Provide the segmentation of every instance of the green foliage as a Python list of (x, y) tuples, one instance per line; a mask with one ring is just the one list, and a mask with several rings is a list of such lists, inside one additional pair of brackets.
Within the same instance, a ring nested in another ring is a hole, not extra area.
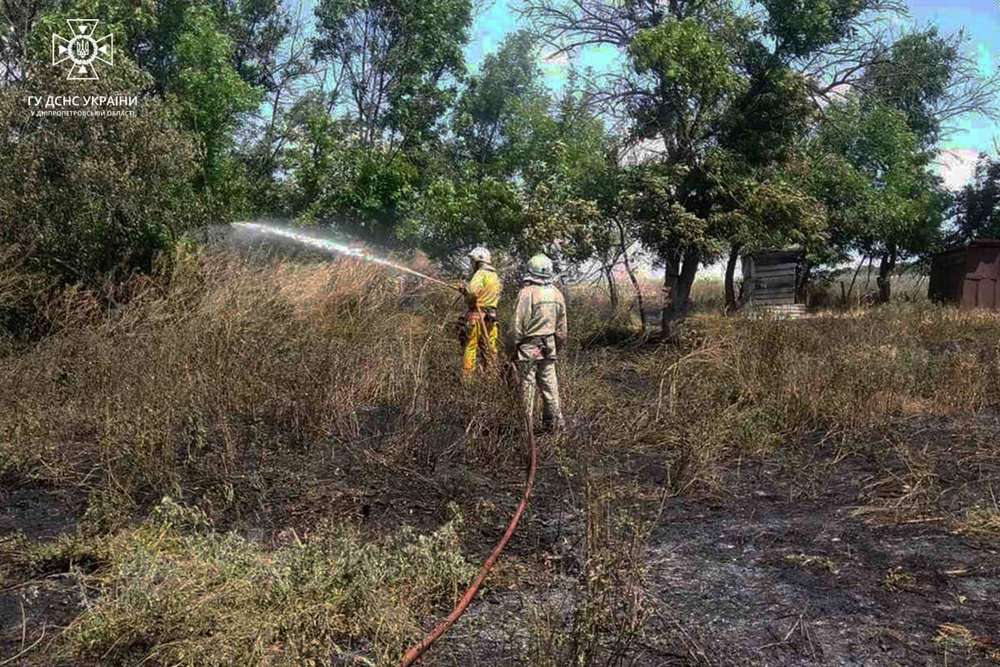
[(199, 136), (202, 156), (204, 184), (220, 204), (232, 206), (239, 201), (232, 184), (239, 181), (235, 164), (228, 155), (239, 114), (255, 109), (261, 100), (260, 92), (243, 80), (231, 63), (233, 48), (232, 40), (220, 30), (215, 16), (209, 9), (194, 7), (185, 12), (183, 28), (178, 37), (176, 48), (176, 72), (168, 99), (177, 111), (182, 124)]
[(302, 198), (307, 206), (301, 217), (304, 222), (332, 223), (342, 230), (385, 245), (394, 245), (402, 210), (411, 199), (419, 174), (415, 165), (410, 162), (406, 153), (367, 149), (348, 145), (330, 145), (327, 139), (319, 137), (306, 167), (299, 177), (299, 187), (306, 193), (315, 193), (311, 199)]
[(459, 180), (441, 176), (433, 181), (422, 196), (411, 201), (406, 210), (404, 221), (398, 233), (403, 241), (421, 247), (432, 257), (443, 260), (457, 259), (462, 250), (483, 244), (495, 249), (508, 248), (523, 230), (524, 205), (519, 192), (511, 183), (491, 177)]
[(916, 133), (923, 145), (930, 146), (936, 142), (940, 133), (941, 118), (937, 106), (945, 99), (956, 76), (960, 57), (957, 41), (939, 35), (936, 27), (905, 35), (895, 42), (886, 58), (874, 63), (867, 69), (862, 85), (873, 97), (904, 114), (911, 130)]
[(545, 113), (549, 104), (549, 97), (542, 84), (535, 39), (528, 32), (517, 32), (506, 37), (497, 52), (485, 58), (479, 74), (469, 78), (466, 88), (457, 101), (453, 129), (458, 139), (461, 158), (471, 160), (481, 172), (507, 175), (514, 172), (530, 148), (524, 145), (523, 127), (532, 113)]
[(806, 55), (843, 39), (849, 32), (852, 20), (868, 8), (876, 4), (873, 0), (754, 0), (766, 8), (768, 14), (767, 27), (769, 33), (777, 41), (777, 51), (794, 57)]
[(843, 223), (842, 236), (854, 249), (870, 254), (888, 253), (903, 256), (928, 250), (936, 239), (948, 202), (927, 169), (928, 157), (921, 149), (919, 137), (911, 130), (904, 114), (884, 105), (863, 100), (853, 99), (828, 109), (818, 140), (820, 148), (843, 158), (844, 163), (836, 163), (845, 181), (844, 187), (854, 187), (852, 200), (838, 202), (845, 207), (837, 213), (838, 220)]
[(642, 74), (653, 72), (667, 85), (677, 86), (682, 92), (698, 97), (711, 97), (737, 86), (737, 78), (730, 68), (728, 55), (723, 44), (716, 40), (707, 27), (694, 19), (665, 21), (656, 27), (640, 31), (630, 45), (630, 51), (636, 71)]
[(974, 180), (965, 186), (956, 194), (954, 213), (955, 230), (952, 236), (953, 241), (966, 242), (979, 238), (1000, 238), (1000, 162), (982, 154), (976, 164)]
[[(662, 142), (662, 163), (655, 159), (631, 170), (620, 200), (634, 234), (665, 265), (664, 325), (683, 317), (688, 309), (688, 296), (700, 263), (716, 258), (728, 246), (733, 254), (744, 247), (818, 240), (826, 221), (822, 207), (794, 178), (789, 178), (799, 142), (809, 129), (815, 115), (811, 81), (791, 68), (792, 56), (775, 33), (808, 30), (817, 34), (803, 35), (794, 48), (804, 52), (819, 47), (823, 25), (796, 25), (803, 17), (791, 16), (792, 7), (771, 6), (770, 26), (738, 3), (715, 1), (674, 8), (654, 27), (637, 29), (627, 49), (637, 76), (625, 91), (636, 134)], [(772, 23), (777, 17), (786, 22), (783, 26)]]
[[(42, 8), (50, 10), (36, 15), (40, 22), (30, 37), (38, 58), (45, 62), (52, 32), (65, 29), (65, 19), (85, 16), (100, 17), (102, 28), (114, 31), (117, 54), (128, 57), (153, 78), (149, 88), (159, 94), (169, 91), (178, 74), (178, 46), (185, 33), (190, 31), (190, 13), (212, 15), (213, 23), (230, 41), (232, 46), (228, 54), (228, 62), (249, 85), (273, 88), (273, 70), (280, 44), (290, 31), (289, 20), (278, 0), (159, 0), (137, 3), (124, 0), (73, 0), (61, 3), (43, 3)], [(21, 21), (19, 26), (28, 25), (31, 21)]]
[(607, 165), (608, 136), (602, 122), (587, 110), (585, 103), (567, 96), (554, 112), (543, 107), (546, 98), (535, 97), (530, 113), (523, 107), (505, 110), (506, 117), (498, 131), (503, 137), (503, 152), (491, 166), (508, 177), (483, 173), (479, 164), (470, 164), (465, 174), (437, 176), (422, 196), (414, 198), (407, 207), (400, 237), (440, 259), (450, 259), (477, 243), (522, 258), (543, 250), (558, 259), (578, 262), (587, 259), (593, 251), (592, 235), (599, 222), (597, 185)]
[(454, 91), (444, 84), (449, 76), (460, 76), (465, 70), (462, 50), (472, 19), (471, 0), (321, 0), (314, 10), (318, 21), (314, 52), (320, 60), (329, 62), (344, 75), (348, 109), (362, 144), (367, 145), (396, 137), (409, 146), (417, 146), (433, 137), (436, 123), (451, 101)]
[(723, 189), (731, 198), (727, 206), (715, 215), (725, 229), (725, 235), (731, 245), (746, 250), (778, 248), (793, 246), (812, 248), (825, 244), (828, 213), (823, 203), (813, 196), (804, 185), (806, 165), (800, 155), (777, 169), (753, 170), (727, 156), (721, 155), (713, 163), (712, 179), (718, 188)]
[(742, 91), (744, 83), (732, 67), (732, 56), (725, 43), (712, 33), (707, 25), (693, 18), (680, 20), (667, 20), (656, 27), (639, 31), (629, 46), (629, 53), (635, 71), (641, 75), (651, 75), (655, 81), (655, 97), (640, 108), (637, 114), (639, 124), (649, 136), (679, 131), (691, 118), (689, 109), (698, 109), (698, 127), (687, 128), (690, 132), (699, 133), (704, 131), (703, 125), (711, 123), (714, 117), (725, 111), (724, 102)]
[(667, 165), (652, 164), (639, 166), (630, 170), (623, 195), (623, 205), (637, 223), (640, 238), (647, 247), (659, 254), (676, 251), (696, 250), (707, 255), (712, 255), (721, 251), (721, 242), (710, 227), (710, 221), (690, 210), (681, 203), (678, 196), (681, 184), (685, 182), (690, 172), (681, 167)]
[(816, 116), (816, 109), (810, 96), (810, 84), (806, 77), (783, 65), (754, 71), (746, 89), (734, 102), (722, 124), (722, 145), (728, 150), (738, 154), (751, 165), (765, 167), (788, 161), (796, 146), (812, 126)]
[[(71, 15), (96, 15), (111, 28), (124, 59), (131, 57), (142, 76), (129, 87), (165, 104), (168, 125), (194, 138), (200, 170), (190, 176), (200, 211), (224, 221), (258, 206), (308, 222), (334, 225), (372, 241), (421, 246), (436, 258), (449, 259), (470, 245), (484, 243), (512, 257), (545, 249), (570, 270), (596, 260), (608, 276), (637, 240), (679, 277), (679, 257), (691, 261), (685, 279), (693, 281), (697, 265), (740, 247), (803, 242), (816, 259), (837, 260), (856, 252), (921, 253), (933, 243), (946, 201), (927, 168), (944, 117), (982, 98), (989, 86), (977, 87), (960, 49), (962, 39), (928, 29), (864, 48), (860, 32), (893, 8), (881, 0), (703, 0), (665, 3), (642, 2), (527, 0), (546, 21), (509, 35), (470, 77), (463, 57), (474, 9), (472, 0), (320, 0), (314, 10), (315, 27), (295, 24), (278, 0), (161, 0), (139, 4), (115, 0), (74, 0), (56, 5), (41, 4), (41, 18), (21, 21), (16, 11), (0, 19), (12, 34), (0, 50), (7, 55), (27, 37), (38, 58), (46, 58), (49, 34)], [(559, 99), (546, 90), (539, 63), (542, 32), (564, 45), (613, 44), (629, 64), (618, 75), (584, 87), (575, 74)], [(868, 118), (833, 104), (833, 119), (820, 120), (831, 94), (846, 80)], [(123, 254), (122, 265), (148, 267), (151, 255)], [(630, 121), (627, 131), (608, 130), (614, 112)], [(170, 232), (140, 242), (153, 247), (168, 241)], [(637, 154), (648, 164), (622, 169)]]
[(347, 656), (349, 647), (363, 640), (379, 665), (397, 660), (402, 648), (420, 635), (422, 619), (438, 604), (449, 602), (475, 570), (461, 555), (458, 533), (462, 520), (459, 516), (427, 536), (405, 529), (380, 542), (363, 541), (357, 531), (345, 526), (325, 526), (308, 538), (268, 552), (236, 534), (216, 532), (204, 514), (166, 498), (144, 524), (108, 539), (100, 573), (93, 579), (101, 592), (96, 602), (74, 622), (62, 639), (60, 649), (70, 659), (96, 659), (107, 665), (132, 664), (138, 660), (184, 665), (254, 664), (294, 665), (326, 663), (331, 655)]
[(0, 149), (11, 168), (0, 171), (0, 244), (16, 244), (25, 250), (26, 270), (52, 275), (66, 282), (98, 283), (109, 273), (125, 274), (135, 269), (150, 270), (155, 257), (183, 232), (201, 222), (202, 201), (191, 188), (196, 166), (194, 143), (190, 135), (176, 128), (162, 103), (154, 99), (144, 100), (134, 117), (93, 118), (82, 116), (33, 116), (25, 111), (24, 95), (102, 95), (135, 94), (149, 83), (146, 76), (123, 58), (98, 82), (66, 82), (58, 68), (42, 68), (25, 84), (0, 89)]

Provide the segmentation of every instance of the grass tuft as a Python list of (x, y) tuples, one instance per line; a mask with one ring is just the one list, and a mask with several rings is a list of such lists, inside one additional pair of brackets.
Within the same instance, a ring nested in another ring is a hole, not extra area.
[(378, 542), (364, 541), (354, 529), (332, 525), (270, 552), (235, 534), (217, 532), (202, 512), (164, 499), (146, 523), (108, 538), (105, 561), (91, 585), (95, 598), (62, 636), (60, 650), (68, 660), (96, 661), (105, 664), (130, 664), (140, 658), (160, 664), (189, 665), (249, 664), (289, 665), (324, 664), (362, 650), (378, 664), (390, 664), (400, 656), (402, 647), (419, 636), (422, 622), (437, 605), (451, 602), (476, 569), (462, 558), (458, 535), (461, 519), (457, 516), (429, 535), (418, 535), (408, 528)]

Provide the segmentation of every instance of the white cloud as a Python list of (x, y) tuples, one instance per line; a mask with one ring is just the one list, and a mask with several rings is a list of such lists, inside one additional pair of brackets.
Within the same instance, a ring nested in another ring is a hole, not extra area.
[(665, 145), (662, 138), (657, 138), (653, 139), (645, 139), (630, 147), (624, 151), (620, 158), (620, 164), (630, 166), (644, 163), (662, 156), (665, 150)]
[(564, 67), (568, 66), (570, 62), (569, 52), (565, 51), (557, 51), (543, 57), (543, 61), (546, 65)]
[(979, 153), (976, 149), (947, 149), (942, 151), (936, 165), (938, 173), (942, 178), (946, 187), (951, 190), (958, 190), (971, 180), (974, 174), (975, 166)]

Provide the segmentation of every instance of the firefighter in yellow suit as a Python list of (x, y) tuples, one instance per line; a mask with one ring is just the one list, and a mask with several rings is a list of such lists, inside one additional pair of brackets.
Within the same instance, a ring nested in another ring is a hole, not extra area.
[(502, 289), (502, 284), (496, 270), (492, 265), (490, 252), (485, 248), (477, 247), (468, 254), (474, 275), (463, 288), (468, 308), (465, 318), (466, 338), (463, 359), (463, 371), (467, 376), (476, 370), (477, 362), (485, 365), (495, 364), (498, 340), (497, 309)]

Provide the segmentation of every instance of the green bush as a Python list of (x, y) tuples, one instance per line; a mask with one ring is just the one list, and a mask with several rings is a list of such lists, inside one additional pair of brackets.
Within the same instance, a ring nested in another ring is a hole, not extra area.
[[(100, 284), (109, 274), (127, 274), (136, 269), (149, 271), (157, 255), (185, 231), (204, 221), (199, 200), (191, 186), (196, 167), (195, 145), (189, 135), (174, 128), (162, 103), (141, 94), (150, 79), (127, 61), (121, 61), (100, 81), (68, 82), (59, 68), (44, 68), (17, 85), (0, 88), (0, 152), (7, 166), (0, 171), (0, 245), (18, 245), (23, 252), (26, 270), (53, 276), (66, 283)], [(135, 116), (107, 117), (33, 115), (25, 97), (122, 95), (138, 95), (139, 103)]]
[(407, 528), (379, 542), (363, 541), (354, 529), (332, 525), (270, 552), (236, 534), (216, 532), (203, 514), (164, 498), (147, 523), (109, 538), (105, 552), (107, 561), (90, 583), (98, 587), (100, 597), (73, 623), (61, 639), (62, 650), (70, 660), (97, 660), (104, 665), (147, 663), (178, 665), (319, 665), (362, 648), (380, 664), (394, 664), (407, 644), (420, 637), (421, 621), (439, 605), (452, 602), (476, 569), (462, 558), (457, 531), (462, 519), (457, 517), (429, 535), (418, 535)]

